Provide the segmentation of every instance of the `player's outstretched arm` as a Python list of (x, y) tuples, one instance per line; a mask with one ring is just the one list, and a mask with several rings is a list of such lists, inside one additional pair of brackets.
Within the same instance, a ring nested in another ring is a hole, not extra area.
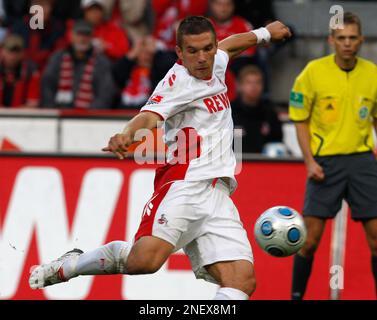
[(267, 43), (271, 41), (274, 42), (282, 41), (292, 36), (288, 27), (278, 21), (276, 21), (269, 24), (264, 28), (260, 28), (249, 32), (236, 34), (226, 38), (219, 42), (219, 49), (227, 52), (230, 58), (232, 58), (238, 55), (249, 48), (256, 45), (261, 44)]
[(109, 139), (108, 146), (103, 148), (102, 151), (107, 152), (111, 152), (115, 154), (119, 159), (123, 159), (126, 157), (129, 146), (134, 142), (135, 133), (139, 130), (144, 129), (148, 129), (150, 130), (157, 127), (158, 124), (161, 120), (160, 116), (152, 112), (145, 111), (138, 114), (127, 124), (122, 133), (117, 134)]

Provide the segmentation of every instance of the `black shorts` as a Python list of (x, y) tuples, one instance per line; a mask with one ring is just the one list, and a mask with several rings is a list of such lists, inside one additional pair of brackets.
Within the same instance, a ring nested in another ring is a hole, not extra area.
[(313, 216), (321, 218), (334, 218), (341, 208), (343, 199), (346, 200), (351, 209), (351, 216), (353, 220), (365, 220), (373, 218), (377, 218), (377, 161), (373, 153), (367, 152), (348, 155), (330, 156), (315, 157), (315, 159), (323, 168), (325, 175), (324, 181), (318, 182), (311, 179), (307, 180), (304, 208), (304, 216)]

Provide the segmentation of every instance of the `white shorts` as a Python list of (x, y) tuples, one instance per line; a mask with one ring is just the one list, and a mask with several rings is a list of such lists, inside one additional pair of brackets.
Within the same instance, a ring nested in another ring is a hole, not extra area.
[(175, 246), (175, 251), (183, 248), (190, 260), (193, 271), (197, 277), (217, 284), (216, 280), (209, 275), (204, 266), (223, 261), (247, 260), (253, 263), (253, 254), (246, 232), (241, 222), (237, 209), (229, 196), (229, 187), (220, 179), (214, 184), (212, 179), (203, 181), (177, 181), (167, 184), (157, 191), (147, 203), (144, 209), (142, 221), (135, 237), (135, 241), (144, 236), (154, 236), (162, 239)]

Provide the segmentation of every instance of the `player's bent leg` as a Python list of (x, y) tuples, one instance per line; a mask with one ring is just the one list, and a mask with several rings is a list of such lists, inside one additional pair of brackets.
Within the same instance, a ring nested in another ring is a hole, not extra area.
[(214, 299), (217, 300), (248, 300), (256, 288), (256, 282), (253, 264), (249, 261), (245, 260), (218, 262), (205, 267), (208, 272), (220, 285), (220, 287)]
[(304, 220), (307, 231), (307, 237), (304, 245), (302, 249), (295, 255), (293, 265), (293, 274), (292, 278), (291, 299), (293, 300), (299, 300), (303, 299), (311, 272), (312, 268), (314, 254), (318, 246), (324, 230), (326, 222), (326, 220), (321, 218), (310, 216), (305, 216)]
[(363, 226), (365, 231), (368, 244), (371, 251), (371, 265), (373, 276), (374, 276), (375, 284), (376, 296), (377, 294), (377, 219), (375, 218), (363, 221)]
[(150, 274), (158, 271), (168, 258), (173, 251), (175, 247), (170, 243), (157, 237), (151, 236), (144, 236), (138, 240), (133, 246), (127, 260), (125, 267), (128, 275), (145, 274)]
[(56, 260), (49, 263), (38, 266), (32, 272), (29, 279), (29, 284), (32, 289), (37, 289), (67, 281), (80, 275), (95, 275), (118, 274), (126, 273), (124, 266), (131, 248), (131, 243), (120, 241), (114, 241), (97, 249), (84, 253), (80, 249), (75, 249), (65, 254)]

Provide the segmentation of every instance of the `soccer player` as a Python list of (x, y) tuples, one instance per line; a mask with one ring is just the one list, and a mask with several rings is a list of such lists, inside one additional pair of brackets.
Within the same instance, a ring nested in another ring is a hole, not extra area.
[(354, 14), (347, 12), (344, 16), (344, 28), (330, 30), (329, 41), (336, 53), (310, 62), (297, 78), (291, 92), (289, 109), (290, 119), (294, 121), (298, 139), (304, 158), (308, 175), (304, 208), (304, 218), (307, 229), (307, 240), (303, 247), (294, 258), (293, 279), (291, 297), (298, 300), (303, 298), (312, 267), (313, 257), (322, 235), (327, 219), (334, 218), (341, 207), (342, 199), (346, 200), (352, 210), (352, 219), (362, 222), (372, 255), (371, 260), (373, 273), (377, 289), (377, 161), (373, 154), (373, 125), (377, 131), (377, 68), (375, 64), (357, 56), (363, 40), (360, 19)]
[(221, 285), (214, 299), (237, 300), (247, 300), (255, 289), (255, 280), (251, 247), (235, 206), (229, 197), (236, 187), (235, 172), (235, 157), (232, 150), (233, 128), (230, 105), (224, 80), (226, 68), (229, 60), (248, 48), (265, 42), (282, 40), (290, 36), (289, 28), (277, 21), (257, 30), (234, 35), (218, 43), (213, 26), (205, 17), (193, 16), (181, 21), (177, 33), (177, 45), (176, 50), (179, 60), (158, 85), (148, 102), (137, 115), (128, 123), (123, 132), (112, 137), (104, 151), (112, 151), (120, 160), (125, 158), (128, 147), (132, 144), (139, 129), (152, 129), (162, 122), (165, 126), (165, 139), (168, 145), (167, 164), (157, 169), (154, 184), (154, 194), (145, 207), (141, 223), (133, 242), (114, 241), (86, 254), (76, 249), (50, 263), (37, 267), (30, 276), (29, 283), (32, 288), (41, 288), (82, 275), (119, 274), (133, 275), (154, 273), (161, 267), (172, 253), (182, 248), (189, 257), (196, 277)]

